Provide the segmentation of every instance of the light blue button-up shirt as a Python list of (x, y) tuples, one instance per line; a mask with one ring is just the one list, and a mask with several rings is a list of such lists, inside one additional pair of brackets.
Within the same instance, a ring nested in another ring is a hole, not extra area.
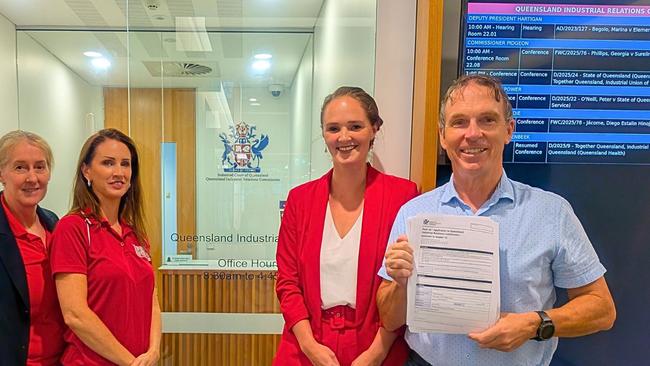
[[(499, 223), (501, 306), (501, 312), (521, 313), (552, 308), (556, 299), (555, 286), (563, 288), (574, 288), (586, 285), (600, 278), (605, 272), (583, 228), (568, 202), (558, 195), (508, 179), (504, 172), (494, 193), (475, 214), (460, 198), (451, 180), (443, 186), (414, 198), (401, 208), (392, 227), (389, 243), (394, 243), (399, 235), (406, 233), (406, 222), (408, 218), (423, 213), (470, 216), (475, 215), (488, 217)], [(494, 350), (481, 349), (465, 335), (413, 333), (407, 330), (405, 337), (411, 348), (432, 365), (548, 365), (557, 347), (557, 338), (542, 342), (528, 341), (515, 351), (506, 353)], [(383, 267), (378, 274), (383, 278), (391, 280)]]

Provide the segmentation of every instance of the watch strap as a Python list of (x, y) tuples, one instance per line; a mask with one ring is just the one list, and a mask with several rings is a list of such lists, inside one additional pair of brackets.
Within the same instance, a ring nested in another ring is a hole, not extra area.
[[(537, 329), (536, 335), (533, 339), (537, 341), (544, 341), (549, 339), (553, 336), (554, 330), (554, 325), (552, 320), (545, 311), (536, 311), (541, 320), (541, 322)], [(550, 327), (553, 331), (549, 337), (544, 337), (542, 331)]]
[(542, 323), (552, 323), (552, 321), (551, 319), (545, 311), (536, 311), (537, 315), (538, 314), (542, 321)]

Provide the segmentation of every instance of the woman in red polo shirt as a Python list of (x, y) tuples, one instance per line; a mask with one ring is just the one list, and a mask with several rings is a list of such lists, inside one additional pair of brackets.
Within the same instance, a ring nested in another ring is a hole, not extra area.
[(91, 136), (82, 147), (74, 187), (73, 206), (70, 213), (61, 219), (53, 235), (51, 261), (63, 317), (69, 328), (65, 335), (66, 346), (61, 362), (65, 365), (155, 365), (158, 359), (161, 334), (160, 313), (154, 283), (154, 276), (149, 255), (149, 247), (144, 229), (138, 155), (133, 141), (119, 130), (104, 129)]
[(59, 307), (48, 258), (48, 239), (58, 218), (54, 213), (37, 206), (46, 194), (53, 161), (51, 149), (45, 140), (35, 134), (23, 131), (13, 131), (0, 138), (0, 181), (4, 188), (0, 198), (0, 365), (57, 365), (64, 347), (63, 336), (64, 326)]

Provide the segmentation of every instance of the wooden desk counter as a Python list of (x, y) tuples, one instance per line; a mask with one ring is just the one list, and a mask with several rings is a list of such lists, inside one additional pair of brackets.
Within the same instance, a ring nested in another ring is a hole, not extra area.
[[(275, 293), (275, 270), (237, 270), (205, 269), (188, 270), (184, 269), (160, 269), (161, 283), (160, 289), (162, 302), (161, 307), (166, 316), (174, 316), (174, 313), (205, 313), (206, 317), (219, 316), (211, 313), (266, 314), (277, 314), (281, 312)], [(204, 365), (244, 366), (255, 365), (270, 365), (280, 339), (280, 334), (238, 334), (226, 333), (229, 329), (216, 329), (205, 333), (164, 333), (162, 341), (161, 364), (185, 366)]]

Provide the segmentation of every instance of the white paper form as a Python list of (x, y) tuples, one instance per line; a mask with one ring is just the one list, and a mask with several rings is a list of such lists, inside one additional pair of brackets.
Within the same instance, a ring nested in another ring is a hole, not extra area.
[(470, 216), (419, 215), (408, 219), (407, 237), (414, 250), (414, 273), (409, 279), (407, 287), (407, 323), (411, 332), (463, 334), (486, 329), (498, 320), (500, 311), (499, 250), (499, 228), (497, 223), (486, 217)]

